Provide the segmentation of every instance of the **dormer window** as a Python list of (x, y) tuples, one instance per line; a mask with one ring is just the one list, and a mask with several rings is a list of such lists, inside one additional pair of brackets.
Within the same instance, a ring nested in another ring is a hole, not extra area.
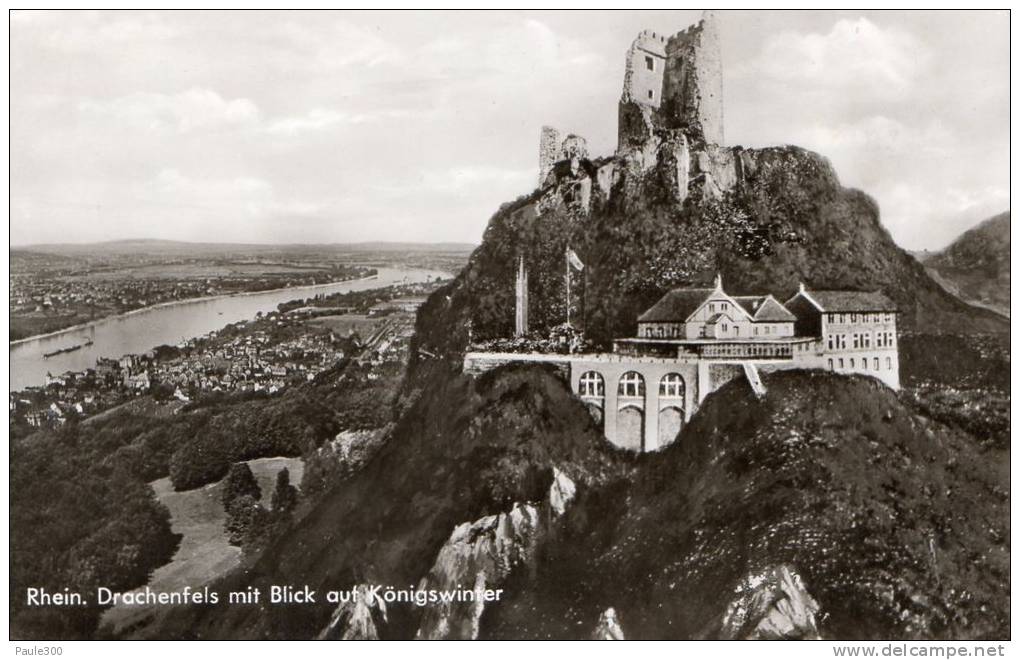
[(654, 71), (654, 60), (652, 57), (646, 56), (645, 59), (646, 69), (650, 71)]

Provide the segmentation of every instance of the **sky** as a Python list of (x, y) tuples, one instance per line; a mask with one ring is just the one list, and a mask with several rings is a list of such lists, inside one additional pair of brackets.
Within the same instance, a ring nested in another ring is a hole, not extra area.
[[(594, 156), (613, 153), (626, 50), (640, 29), (675, 33), (700, 18), (696, 11), (554, 12), (134, 12), (14, 11), (11, 16), (11, 244), (148, 238), (226, 242), (477, 241), (499, 205), (531, 192), (537, 180), (539, 131), (544, 123), (585, 136)], [(906, 249), (940, 249), (974, 223), (1009, 208), (1009, 12), (775, 12), (723, 11), (719, 14), (723, 56), (726, 143), (748, 147), (794, 144), (819, 152), (831, 161), (844, 185), (863, 190), (879, 202), (883, 224)]]

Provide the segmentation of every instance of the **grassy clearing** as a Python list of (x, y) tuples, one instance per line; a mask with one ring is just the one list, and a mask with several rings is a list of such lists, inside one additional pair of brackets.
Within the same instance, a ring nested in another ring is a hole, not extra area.
[[(237, 566), (241, 559), (241, 549), (229, 544), (224, 528), (226, 516), (221, 499), (222, 481), (192, 490), (180, 492), (174, 491), (169, 478), (162, 478), (151, 483), (159, 501), (169, 509), (173, 533), (182, 534), (180, 546), (170, 562), (154, 571), (147, 586), (155, 591), (176, 591), (188, 586), (196, 590), (211, 582)], [(300, 458), (273, 457), (253, 460), (248, 463), (261, 488), (263, 505), (269, 508), (277, 473), (285, 467), (290, 471), (292, 484), (300, 486), (305, 466)], [(138, 607), (118, 606), (105, 611), (101, 621), (101, 627), (108, 627), (118, 634), (136, 634), (158, 619), (158, 607)]]

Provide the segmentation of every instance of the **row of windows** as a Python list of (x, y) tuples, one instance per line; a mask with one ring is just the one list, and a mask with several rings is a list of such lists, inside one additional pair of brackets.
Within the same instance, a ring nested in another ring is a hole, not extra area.
[(865, 323), (892, 322), (894, 319), (894, 313), (827, 313), (827, 319), (828, 323), (837, 323), (841, 324), (850, 323)]
[(867, 332), (860, 332), (852, 333), (850, 343), (848, 344), (848, 334), (829, 334), (827, 340), (827, 346), (829, 350), (840, 350), (847, 349), (849, 345), (854, 349), (869, 349), (872, 345), (873, 333), (876, 347), (893, 347), (895, 343), (895, 333), (888, 331), (880, 331), (875, 333)]
[[(645, 385), (643, 376), (637, 372), (631, 371), (622, 375), (618, 384), (618, 396), (643, 397), (645, 393)], [(579, 395), (584, 396), (605, 397), (605, 383), (603, 377), (598, 372), (590, 371), (582, 374), (579, 383)], [(683, 398), (685, 394), (685, 384), (681, 375), (676, 373), (669, 373), (662, 377), (659, 383), (659, 397), (668, 397)]]
[[(861, 370), (869, 370), (869, 357), (854, 358), (852, 357), (847, 359), (843, 358), (828, 358), (828, 370), (834, 370), (835, 368), (842, 369), (847, 368), (847, 364), (850, 369), (856, 369), (859, 365)], [(879, 372), (881, 363), (879, 357), (873, 357), (871, 360), (872, 370)], [(890, 370), (893, 368), (892, 357), (885, 357), (885, 369)]]
[(649, 327), (644, 328), (644, 336), (648, 338), (676, 338), (680, 337), (680, 326), (675, 325), (665, 327), (661, 326)]

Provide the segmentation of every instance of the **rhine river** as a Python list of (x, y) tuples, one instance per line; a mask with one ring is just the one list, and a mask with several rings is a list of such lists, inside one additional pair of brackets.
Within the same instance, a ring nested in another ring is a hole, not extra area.
[[(231, 323), (254, 318), (258, 312), (267, 313), (275, 310), (280, 303), (325, 294), (359, 291), (397, 284), (419, 282), (450, 275), (436, 271), (379, 267), (377, 277), (328, 284), (176, 302), (139, 310), (123, 315), (108, 318), (80, 327), (10, 345), (10, 390), (17, 391), (29, 386), (45, 384), (47, 373), (58, 374), (95, 367), (99, 357), (118, 358), (124, 354), (144, 353), (159, 345), (174, 345), (191, 338), (203, 335)], [(75, 351), (44, 358), (42, 354), (85, 342), (89, 338), (95, 343)]]

